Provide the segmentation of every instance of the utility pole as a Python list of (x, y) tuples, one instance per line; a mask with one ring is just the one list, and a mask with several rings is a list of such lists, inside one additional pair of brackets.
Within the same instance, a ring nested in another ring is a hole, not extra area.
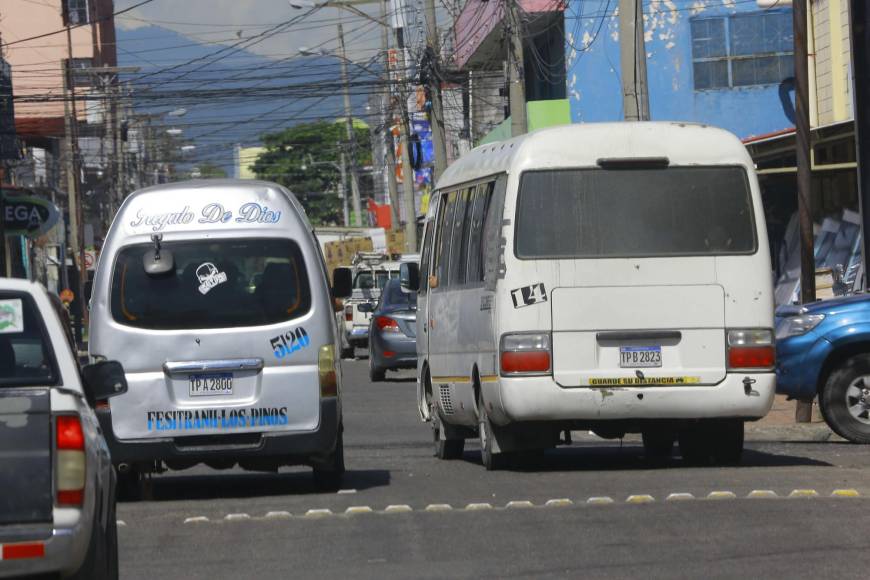
[(642, 7), (642, 0), (619, 0), (619, 25), (621, 74), (623, 93), (624, 120), (629, 121), (649, 121), (649, 99), (647, 85), (647, 74)]
[(389, 49), (389, 38), (387, 22), (388, 14), (388, 0), (381, 0), (381, 40), (383, 56), (385, 80), (382, 101), (386, 106), (384, 117), (384, 124), (383, 137), (385, 144), (386, 180), (389, 194), (391, 217), (391, 230), (396, 231), (400, 229), (398, 186), (396, 176), (396, 166), (394, 142), (391, 128), (393, 123), (394, 113), (392, 105), (392, 94)]
[(506, 0), (508, 11), (509, 32), (508, 43), (509, 97), (511, 120), (511, 132), (514, 137), (528, 132), (524, 78), (524, 64), (523, 31), (517, 0)]
[(349, 226), (349, 214), (347, 197), (346, 192), (347, 170), (347, 165), (345, 151), (341, 144), (339, 144), (340, 152), (340, 160), (339, 164), (340, 172), (340, 181), (338, 191), (342, 203), (343, 223), (345, 227)]
[(437, 30), (437, 20), (434, 0), (426, 0), (425, 6), (427, 30), (427, 43), (431, 58), (430, 63), (429, 82), (431, 101), (431, 110), (430, 121), (434, 151), (434, 181), (436, 182), (447, 167), (447, 155), (443, 112), (440, 70), (440, 49)]
[[(64, 7), (64, 20), (66, 31), (68, 57), (64, 72), (65, 131), (67, 139), (67, 148), (68, 160), (67, 169), (70, 243), (74, 255), (73, 263), (77, 264), (78, 280), (76, 295), (78, 310), (77, 314), (79, 321), (75, 333), (76, 342), (81, 345), (84, 327), (87, 321), (87, 312), (84, 293), (86, 271), (85, 262), (83, 213), (81, 206), (78, 145), (77, 140), (77, 116), (72, 44), (69, 16)], [(65, 262), (61, 267), (66, 268)]]
[[(795, 84), (796, 165), (797, 169), (797, 185), (801, 273), (800, 285), (801, 289), (801, 303), (809, 303), (815, 301), (815, 278), (814, 243), (811, 190), (809, 96), (807, 33), (807, 0), (793, 0)], [(812, 403), (798, 402), (796, 408), (796, 422), (811, 422)]]
[(350, 149), (350, 159), (351, 165), (350, 170), (353, 208), (354, 216), (353, 225), (357, 226), (361, 225), (361, 204), (359, 183), (359, 179), (356, 164), (355, 130), (353, 125), (347, 68), (347, 61), (344, 37), (342, 24), (338, 23), (338, 35), (341, 57), (341, 73), (344, 90), (344, 104), (346, 120), (347, 136)]
[(407, 96), (404, 89), (407, 84), (407, 76), (403, 31), (403, 27), (395, 27), (398, 63), (401, 84), (397, 92), (400, 100), (400, 108), (399, 112), (401, 121), (400, 144), (402, 158), (403, 178), (403, 193), (405, 226), (405, 248), (407, 253), (415, 253), (417, 249), (416, 211), (414, 185), (414, 169), (411, 164), (409, 150), (409, 139), (410, 127), (407, 108)]

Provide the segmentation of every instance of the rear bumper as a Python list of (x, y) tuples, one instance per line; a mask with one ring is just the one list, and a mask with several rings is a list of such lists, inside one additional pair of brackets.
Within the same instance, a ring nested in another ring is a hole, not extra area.
[(316, 430), (300, 432), (265, 432), (256, 445), (221, 444), (219, 436), (214, 438), (215, 445), (189, 446), (179, 446), (175, 438), (124, 440), (117, 439), (112, 429), (111, 411), (103, 408), (97, 412), (98, 417), (111, 452), (112, 461), (116, 465), (122, 464), (147, 463), (157, 461), (174, 461), (181, 464), (192, 464), (222, 459), (234, 459), (238, 461), (254, 461), (271, 458), (284, 460), (283, 464), (309, 464), (328, 455), (335, 447), (341, 423), (339, 400), (334, 397), (320, 399), (320, 421)]
[[(417, 361), (416, 339), (407, 337), (403, 335), (392, 337), (382, 334), (376, 333), (370, 337), (372, 348), (373, 363), (378, 367), (385, 369), (410, 368), (416, 367)], [(393, 354), (390, 356), (385, 356), (386, 351)]]
[(87, 551), (91, 533), (91, 521), (83, 520), (80, 524), (70, 528), (53, 528), (49, 526), (39, 526), (28, 533), (23, 528), (14, 534), (14, 540), (5, 538), (7, 530), (0, 531), (0, 547), (42, 542), (44, 546), (44, 556), (22, 559), (4, 559), (0, 564), (0, 578), (18, 578), (26, 575), (52, 573), (70, 574), (78, 570), (84, 561)]
[[(742, 374), (728, 374), (723, 382), (714, 386), (660, 386), (640, 387), (562, 388), (549, 377), (501, 378), (496, 382), (482, 384), (485, 401), (493, 404), (492, 415), (496, 422), (502, 424), (521, 421), (574, 421), (727, 418), (760, 419), (768, 413), (773, 403), (776, 381), (774, 373)], [(743, 381), (747, 377), (755, 382), (749, 384), (749, 393)]]
[(369, 336), (369, 326), (353, 326), (347, 333), (347, 338), (349, 343), (358, 346), (367, 344)]

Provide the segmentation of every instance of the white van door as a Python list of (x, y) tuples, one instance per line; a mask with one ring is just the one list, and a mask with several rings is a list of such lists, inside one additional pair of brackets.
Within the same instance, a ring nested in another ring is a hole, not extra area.
[[(555, 261), (557, 275), (551, 291), (554, 379), (563, 387), (646, 385), (714, 385), (726, 378), (726, 303), (731, 288), (767, 277), (767, 259), (754, 259), (759, 247), (747, 170), (739, 166), (713, 167), (597, 168), (536, 171), (523, 174), (517, 204), (516, 255), (520, 260)], [(717, 272), (717, 256), (746, 256), (746, 269), (737, 275)]]

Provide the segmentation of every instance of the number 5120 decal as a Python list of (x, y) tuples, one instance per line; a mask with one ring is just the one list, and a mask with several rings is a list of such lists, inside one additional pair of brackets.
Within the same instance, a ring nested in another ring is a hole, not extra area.
[(277, 359), (281, 359), (303, 348), (308, 347), (310, 343), (310, 339), (304, 328), (300, 327), (289, 331), (281, 335), (268, 339), (274, 351), (273, 354)]

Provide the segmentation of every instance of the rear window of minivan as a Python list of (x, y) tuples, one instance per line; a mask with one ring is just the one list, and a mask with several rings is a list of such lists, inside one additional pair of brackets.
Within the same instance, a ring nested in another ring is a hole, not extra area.
[(286, 239), (232, 239), (199, 241), (164, 242), (162, 248), (173, 253), (175, 267), (171, 272), (159, 275), (147, 275), (143, 265), (143, 255), (154, 250), (153, 244), (129, 246), (119, 251), (114, 270), (112, 288), (112, 315), (117, 322), (129, 326), (156, 330), (220, 328), (264, 325), (284, 322), (304, 316), (311, 309), (311, 294), (303, 256), (297, 243)]
[(517, 201), (516, 254), (520, 259), (561, 258), (601, 258), (749, 254), (756, 252), (757, 244), (750, 189), (745, 169), (740, 166), (619, 169), (563, 169), (525, 172), (522, 177)]

